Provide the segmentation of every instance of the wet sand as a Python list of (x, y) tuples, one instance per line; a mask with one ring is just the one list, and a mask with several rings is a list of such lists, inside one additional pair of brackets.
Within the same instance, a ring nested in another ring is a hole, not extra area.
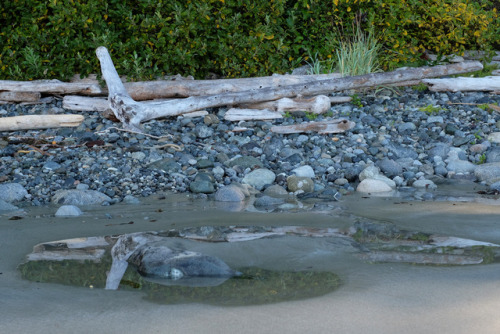
[[(88, 209), (85, 216), (76, 218), (56, 218), (44, 214), (48, 209), (30, 209), (27, 218), (11, 221), (0, 217), (0, 333), (304, 333), (500, 333), (500, 264), (458, 267), (421, 266), (402, 264), (370, 264), (355, 262), (341, 262), (324, 266), (336, 266), (345, 284), (338, 290), (322, 297), (298, 301), (256, 306), (220, 307), (200, 304), (158, 305), (145, 300), (140, 292), (111, 291), (23, 281), (16, 267), (37, 243), (76, 237), (116, 234), (136, 231), (159, 230), (184, 226), (226, 224), (249, 225), (305, 225), (313, 223), (318, 226), (342, 225), (345, 218), (311, 213), (290, 214), (232, 213), (213, 210), (206, 202), (193, 203), (180, 201), (176, 203), (152, 202), (126, 211), (118, 206), (114, 207)], [(398, 200), (366, 199), (359, 214), (390, 220), (403, 226), (407, 224), (424, 231), (445, 233), (485, 241), (500, 243), (500, 205), (473, 203), (444, 203), (412, 202), (412, 205), (394, 204)], [(348, 199), (341, 203), (348, 210), (355, 205)], [(113, 225), (131, 221), (135, 224)], [(104, 215), (111, 211), (111, 220)], [(156, 212), (158, 207), (162, 207), (164, 212)]]

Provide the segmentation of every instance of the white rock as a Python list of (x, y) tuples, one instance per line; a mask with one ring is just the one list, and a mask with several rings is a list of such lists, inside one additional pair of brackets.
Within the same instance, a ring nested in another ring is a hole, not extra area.
[(356, 189), (358, 192), (369, 193), (373, 193), (392, 192), (393, 190), (388, 184), (383, 181), (375, 179), (363, 179), (359, 184)]
[(384, 175), (380, 173), (380, 169), (375, 166), (371, 165), (367, 167), (359, 174), (359, 178), (361, 182), (362, 181), (366, 179), (378, 180), (383, 182), (387, 184), (389, 187), (394, 188), (396, 187), (396, 183), (392, 180)]
[(500, 143), (500, 132), (493, 132), (488, 135), (487, 140), (490, 142), (496, 143)]
[(315, 174), (313, 169), (312, 167), (308, 165), (304, 165), (296, 168), (292, 170), (293, 171), (291, 172), (300, 177), (308, 177), (313, 179), (315, 178)]
[(272, 171), (264, 168), (260, 168), (253, 171), (249, 173), (243, 178), (242, 183), (250, 185), (258, 190), (262, 190), (265, 185), (272, 184), (277, 176)]
[(60, 207), (55, 214), (56, 217), (69, 216), (79, 216), (83, 214), (81, 210), (76, 206), (72, 205), (64, 205)]

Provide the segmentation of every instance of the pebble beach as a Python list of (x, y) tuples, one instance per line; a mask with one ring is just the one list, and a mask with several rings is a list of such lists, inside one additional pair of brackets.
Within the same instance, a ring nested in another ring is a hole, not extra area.
[[(178, 117), (145, 122), (143, 134), (123, 131), (120, 125), (95, 113), (82, 112), (86, 119), (79, 127), (9, 132), (0, 132), (0, 211), (13, 210), (16, 206), (56, 204), (85, 205), (92, 204), (109, 205), (123, 201), (132, 203), (139, 202), (142, 197), (172, 193), (187, 193), (194, 197), (226, 201), (241, 201), (253, 193), (257, 198), (255, 205), (274, 208), (286, 204), (284, 197), (308, 197), (336, 200), (353, 192), (378, 193), (404, 192), (417, 199), (432, 200), (435, 196), (434, 191), (444, 182), (467, 180), (484, 185), (489, 192), (497, 194), (500, 188), (500, 113), (487, 105), (498, 105), (500, 96), (481, 92), (440, 92), (422, 91), (410, 87), (404, 88), (349, 92), (355, 98), (350, 103), (334, 104), (328, 113), (312, 117), (304, 112), (287, 113), (283, 119), (268, 121), (248, 121), (232, 122), (224, 120), (225, 108), (208, 109), (209, 114), (201, 117)], [(353, 129), (337, 134), (320, 134), (313, 132), (294, 134), (277, 134), (270, 131), (272, 125), (287, 125), (307, 122), (313, 119), (318, 122), (342, 118), (355, 123)], [(60, 114), (73, 112), (63, 108), (60, 99), (48, 104), (30, 105), (8, 104), (0, 105), (0, 117), (36, 114)]]

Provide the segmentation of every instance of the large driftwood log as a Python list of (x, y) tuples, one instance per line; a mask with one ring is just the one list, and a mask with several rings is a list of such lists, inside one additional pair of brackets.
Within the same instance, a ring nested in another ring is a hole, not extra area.
[(82, 115), (74, 115), (62, 114), (60, 115), (30, 115), (10, 117), (4, 117), (0, 118), (0, 131), (12, 131), (32, 129), (43, 129), (61, 127), (77, 127), (83, 122), (84, 118)]
[(4, 92), (0, 92), (0, 101), (19, 102), (34, 102), (40, 100), (41, 94), (38, 92), (15, 92), (8, 91)]
[(58, 80), (41, 80), (24, 82), (22, 81), (16, 81), (0, 80), (0, 91), (23, 92), (34, 92), (56, 94), (72, 94), (95, 95), (102, 95), (103, 91), (98, 84), (90, 83), (72, 83), (62, 82)]
[(108, 51), (105, 47), (98, 47), (96, 53), (101, 65), (101, 70), (109, 91), (108, 99), (112, 110), (118, 119), (122, 122), (124, 127), (136, 131), (141, 131), (140, 123), (153, 119), (177, 115), (188, 112), (213, 107), (276, 100), (283, 97), (310, 96), (348, 89), (362, 88), (388, 84), (403, 81), (413, 80), (474, 71), (482, 69), (482, 64), (477, 61), (431, 67), (418, 68), (382, 73), (376, 73), (360, 76), (321, 80), (304, 84), (299, 84), (281, 87), (268, 87), (261, 89), (241, 92), (199, 97), (192, 97), (148, 104), (139, 103), (132, 99), (125, 88), (116, 71)]
[(430, 91), (454, 91), (452, 92), (460, 91), (500, 91), (500, 76), (487, 76), (489, 77), (478, 78), (460, 77), (456, 78), (442, 79), (425, 79), (421, 81), (428, 85)]

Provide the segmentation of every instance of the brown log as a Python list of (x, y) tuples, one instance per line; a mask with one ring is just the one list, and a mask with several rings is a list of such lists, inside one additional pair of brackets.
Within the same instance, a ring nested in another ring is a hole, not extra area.
[(101, 65), (101, 70), (108, 87), (109, 93), (108, 98), (111, 108), (118, 119), (122, 122), (124, 127), (136, 131), (141, 131), (140, 123), (152, 119), (178, 115), (187, 112), (213, 107), (275, 100), (284, 97), (311, 96), (349, 89), (363, 88), (388, 84), (397, 82), (462, 73), (479, 70), (483, 67), (481, 63), (476, 61), (430, 67), (416, 68), (384, 73), (375, 73), (359, 76), (314, 81), (309, 83), (278, 87), (268, 87), (256, 90), (215, 95), (172, 100), (164, 102), (145, 104), (133, 100), (128, 93), (118, 75), (112, 61), (108, 51), (105, 47), (98, 47), (96, 53)]
[(41, 94), (38, 92), (19, 92), (3, 91), (5, 92), (0, 92), (0, 100), (4, 101), (15, 102), (34, 102), (40, 100)]
[(302, 123), (285, 126), (274, 126), (270, 128), (271, 132), (283, 134), (289, 134), (307, 132), (312, 131), (321, 134), (337, 133), (341, 133), (346, 131), (354, 127), (355, 123), (344, 119), (339, 119), (335, 120), (318, 122), (312, 122)]
[(0, 131), (14, 131), (32, 129), (42, 129), (62, 127), (77, 127), (83, 122), (84, 118), (82, 115), (77, 115), (61, 114), (59, 115), (31, 115), (8, 117), (4, 117), (0, 118)]

